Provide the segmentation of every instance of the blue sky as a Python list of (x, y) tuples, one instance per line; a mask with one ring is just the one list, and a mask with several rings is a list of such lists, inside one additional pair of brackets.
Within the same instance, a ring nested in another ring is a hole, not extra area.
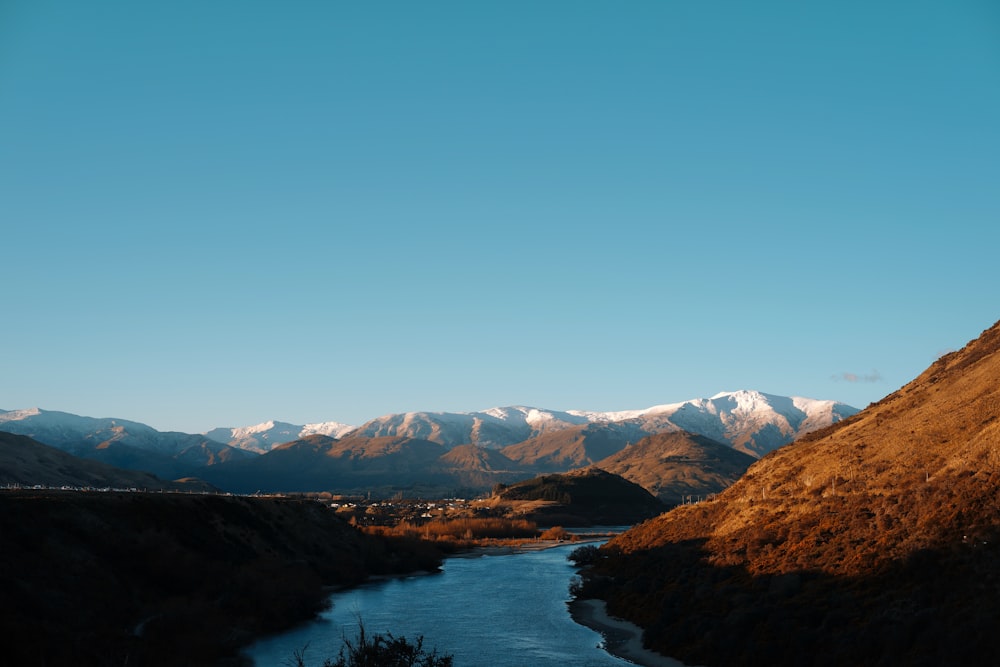
[(270, 420), (361, 422), (385, 413), (415, 410), (466, 411), (509, 405), (596, 410), (633, 409), (744, 388), (866, 405), (901, 387), (947, 350), (959, 348), (999, 319), (997, 255), (1000, 233), (1000, 5), (988, 0), (806, 3), (798, 2), (186, 2), (6, 0), (0, 8), (0, 409), (33, 407), (141, 421), (164, 430), (198, 431)]

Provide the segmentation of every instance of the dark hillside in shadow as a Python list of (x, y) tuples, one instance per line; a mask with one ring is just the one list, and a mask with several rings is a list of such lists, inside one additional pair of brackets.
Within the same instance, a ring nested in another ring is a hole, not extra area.
[(303, 500), (172, 494), (0, 491), (0, 592), (0, 625), (5, 665), (115, 665), (142, 666), (239, 664), (238, 651), (257, 637), (284, 629), (310, 618), (324, 607), (329, 586), (357, 584), (370, 575), (438, 568), (442, 557), (430, 546), (386, 540), (362, 534), (322, 504)]
[(517, 506), (515, 512), (541, 525), (555, 526), (630, 525), (656, 515), (667, 507), (642, 487), (619, 476), (594, 467), (563, 474), (544, 475), (509, 485), (496, 485), (494, 501), (497, 506)]
[(808, 569), (753, 575), (743, 565), (715, 566), (708, 564), (703, 541), (689, 540), (629, 554), (605, 549), (587, 579), (581, 596), (607, 599), (610, 614), (634, 620), (645, 628), (645, 646), (693, 665), (783, 665), (837, 667), (844, 665), (866, 665), (882, 667), (992, 664), (996, 654), (993, 639), (999, 629), (995, 600), (1000, 587), (997, 564), (1000, 557), (999, 531), (981, 542), (961, 542), (950, 548), (916, 550), (904, 559), (859, 576), (836, 576)]

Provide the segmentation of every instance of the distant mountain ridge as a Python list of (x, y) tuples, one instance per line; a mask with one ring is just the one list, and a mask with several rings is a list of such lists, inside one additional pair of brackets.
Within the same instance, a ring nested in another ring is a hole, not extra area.
[(253, 456), (247, 452), (210, 439), (205, 436), (175, 432), (162, 432), (142, 423), (116, 418), (97, 418), (75, 415), (70, 413), (33, 408), (13, 411), (0, 411), (0, 431), (26, 436), (42, 443), (81, 457), (100, 461), (120, 468), (148, 471), (163, 479), (172, 479), (187, 476), (193, 468)]
[(367, 422), (349, 435), (366, 437), (389, 436), (406, 436), (438, 442), (450, 448), (462, 444), (475, 444), (483, 447), (499, 449), (550, 433), (591, 424), (623, 424), (635, 429), (636, 439), (655, 433), (674, 431), (686, 431), (705, 436), (757, 457), (790, 442), (801, 435), (837, 422), (857, 413), (857, 409), (837, 401), (772, 395), (753, 390), (742, 390), (734, 392), (721, 392), (707, 399), (701, 398), (636, 410), (611, 412), (559, 411), (520, 406), (497, 408), (479, 412), (452, 413), (446, 412), (416, 412), (386, 415)]
[[(23, 435), (71, 453), (127, 469), (148, 471), (164, 479), (199, 477), (228, 490), (274, 490), (385, 489), (390, 486), (453, 489), (485, 488), (542, 473), (559, 473), (595, 465), (653, 434), (674, 433), (703, 437), (756, 458), (811, 431), (836, 423), (858, 411), (837, 401), (778, 396), (745, 390), (636, 410), (611, 412), (559, 411), (517, 405), (467, 413), (419, 412), (384, 415), (356, 428), (336, 421), (299, 425), (274, 420), (251, 426), (218, 428), (200, 435), (158, 431), (141, 423), (118, 419), (99, 419), (40, 409), (0, 411), (0, 430)], [(677, 457), (656, 455), (657, 442), (626, 453), (611, 463), (628, 472), (624, 475), (675, 503), (683, 493), (716, 492), (732, 471), (691, 486), (659, 483), (639, 468), (651, 465), (669, 479), (668, 467), (694, 469)], [(715, 465), (703, 454), (697, 455), (698, 465)]]
[(207, 438), (236, 448), (261, 454), (272, 450), (279, 445), (313, 435), (322, 435), (338, 438), (356, 429), (354, 426), (337, 422), (325, 422), (300, 425), (271, 420), (260, 424), (244, 427), (226, 427), (216, 428), (204, 434)]
[(29, 436), (58, 448), (115, 442), (174, 456), (192, 447), (203, 446), (216, 453), (226, 451), (215, 444), (260, 454), (315, 433), (339, 439), (348, 436), (364, 437), (403, 436), (436, 442), (450, 448), (468, 443), (496, 450), (553, 432), (595, 424), (621, 424), (623, 429), (633, 429), (637, 439), (649, 434), (670, 431), (686, 431), (709, 437), (757, 457), (790, 441), (803, 434), (837, 422), (857, 413), (858, 409), (838, 401), (773, 395), (753, 390), (744, 390), (635, 410), (601, 412), (573, 410), (563, 411), (524, 406), (498, 407), (476, 412), (415, 412), (386, 414), (358, 426), (332, 421), (300, 425), (274, 420), (244, 427), (219, 427), (202, 434), (159, 431), (141, 423), (118, 418), (94, 418), (35, 408), (0, 412), (0, 430)]

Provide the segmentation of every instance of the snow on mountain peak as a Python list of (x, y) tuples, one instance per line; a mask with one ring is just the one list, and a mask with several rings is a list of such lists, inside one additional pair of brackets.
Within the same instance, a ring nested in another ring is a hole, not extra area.
[(532, 408), (530, 408), (525, 416), (525, 420), (529, 425), (536, 426), (548, 424), (559, 421), (565, 421), (549, 411)]
[(315, 434), (325, 435), (336, 438), (339, 438), (356, 429), (356, 426), (334, 421), (305, 424), (302, 428), (300, 435), (302, 437)]
[(297, 440), (308, 435), (320, 434), (338, 438), (355, 429), (355, 426), (334, 422), (323, 422), (301, 425), (273, 420), (269, 420), (261, 423), (249, 426), (232, 428), (226, 427), (214, 429), (205, 433), (207, 437), (240, 449), (260, 453), (264, 453), (281, 444)]
[(0, 422), (17, 421), (33, 416), (38, 416), (42, 412), (39, 408), (35, 407), (34, 408), (22, 409), (7, 411), (0, 410)]
[[(602, 412), (577, 410), (563, 411), (524, 406), (495, 407), (477, 412), (410, 412), (384, 415), (358, 427), (334, 421), (297, 425), (274, 420), (237, 428), (218, 428), (201, 435), (214, 441), (257, 453), (265, 453), (281, 444), (315, 434), (341, 438), (351, 434), (358, 437), (405, 436), (432, 440), (450, 447), (468, 443), (498, 448), (552, 431), (594, 423), (605, 425), (626, 422), (629, 426), (650, 433), (684, 429), (716, 439), (758, 456), (810, 430), (823, 427), (853, 414), (858, 410), (837, 401), (772, 395), (753, 390), (739, 390), (681, 402), (656, 405), (643, 409)], [(85, 418), (65, 413), (30, 408), (0, 412), (0, 424), (8, 424), (2, 430), (49, 429), (54, 433), (70, 427), (97, 432), (103, 430), (105, 439), (126, 431), (133, 437), (153, 438), (155, 431), (151, 427), (122, 420)]]
[(232, 428), (232, 436), (235, 438), (240, 438), (262, 433), (272, 430), (276, 427), (276, 423), (273, 419), (259, 424), (244, 427)]
[(482, 411), (482, 414), (490, 416), (500, 420), (505, 420), (509, 418), (511, 408), (494, 407), (486, 410)]
[(579, 424), (589, 421), (581, 415), (571, 412), (566, 412), (523, 406), (512, 406), (503, 408), (498, 407), (476, 413), (462, 413), (479, 417), (486, 415), (510, 423), (525, 424), (540, 431), (552, 426), (560, 424)]
[(459, 413), (469, 415), (485, 415), (503, 421), (509, 421), (526, 422), (529, 414), (537, 410), (533, 408), (521, 406), (509, 406), (505, 407), (495, 407), (478, 412), (466, 413)]
[(708, 400), (714, 403), (723, 401), (727, 401), (736, 404), (738, 410), (747, 411), (751, 411), (770, 406), (772, 397), (755, 390), (741, 390), (733, 392), (721, 392), (714, 395)]

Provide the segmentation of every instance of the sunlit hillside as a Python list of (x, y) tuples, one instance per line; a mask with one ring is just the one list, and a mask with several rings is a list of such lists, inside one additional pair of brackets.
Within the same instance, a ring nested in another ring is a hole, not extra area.
[(942, 357), (911, 383), (848, 420), (807, 436), (757, 462), (738, 482), (710, 502), (681, 507), (623, 534), (607, 546), (597, 572), (617, 578), (592, 577), (589, 592), (608, 600), (612, 610), (647, 627), (647, 643), (664, 653), (698, 664), (981, 664), (990, 637), (1000, 626), (994, 611), (1000, 580), (1000, 324), (996, 324), (963, 349)]
[(596, 463), (596, 467), (619, 475), (645, 488), (670, 506), (703, 499), (726, 488), (739, 478), (755, 460), (753, 456), (703, 436), (681, 431), (650, 435)]

